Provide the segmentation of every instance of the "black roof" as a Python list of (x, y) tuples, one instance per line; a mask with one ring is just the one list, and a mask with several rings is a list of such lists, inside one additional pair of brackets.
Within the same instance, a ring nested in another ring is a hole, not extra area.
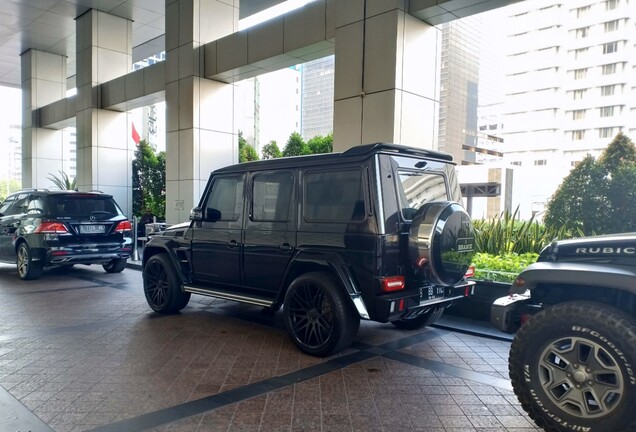
[(103, 192), (94, 190), (90, 191), (69, 190), (53, 189), (52, 190), (44, 188), (26, 188), (12, 193), (8, 195), (10, 196), (23, 193), (32, 193), (38, 195), (60, 195), (64, 194), (71, 195), (69, 194), (90, 195), (102, 197), (112, 197), (112, 195), (103, 193)]
[(448, 162), (452, 162), (452, 156), (447, 153), (431, 150), (395, 144), (383, 143), (370, 144), (353, 147), (341, 153), (330, 153), (279, 158), (240, 163), (218, 169), (213, 172), (225, 172), (244, 171), (252, 169), (283, 168), (295, 167), (307, 165), (319, 165), (337, 162), (342, 162), (359, 159), (363, 160), (373, 154), (382, 153), (416, 156)]

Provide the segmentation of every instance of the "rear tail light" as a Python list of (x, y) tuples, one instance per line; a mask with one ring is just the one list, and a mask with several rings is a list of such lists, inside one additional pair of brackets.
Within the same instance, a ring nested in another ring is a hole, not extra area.
[(130, 221), (126, 220), (127, 221), (121, 221), (117, 226), (115, 230), (117, 232), (131, 231), (132, 229), (132, 225)]
[(57, 234), (62, 233), (69, 233), (64, 224), (58, 222), (44, 221), (34, 230), (34, 233)]
[(382, 291), (387, 292), (391, 292), (398, 291), (404, 289), (405, 285), (405, 280), (404, 276), (391, 276), (389, 277), (381, 278), (381, 287)]

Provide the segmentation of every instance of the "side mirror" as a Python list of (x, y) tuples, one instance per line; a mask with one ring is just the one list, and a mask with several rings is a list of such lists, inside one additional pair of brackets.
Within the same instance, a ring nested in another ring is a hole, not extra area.
[(221, 218), (221, 213), (219, 210), (215, 209), (208, 209), (206, 217), (206, 220), (212, 222), (216, 222), (220, 220)]
[(202, 221), (203, 219), (203, 211), (200, 207), (196, 207), (191, 210), (189, 218), (192, 221)]

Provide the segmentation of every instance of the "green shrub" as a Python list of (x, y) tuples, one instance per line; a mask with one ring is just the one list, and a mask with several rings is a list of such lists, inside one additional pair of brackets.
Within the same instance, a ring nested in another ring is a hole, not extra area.
[(571, 233), (564, 227), (557, 229), (551, 228), (549, 229), (532, 218), (527, 221), (521, 221), (518, 217), (518, 209), (513, 213), (506, 211), (493, 220), (477, 220), (473, 221), (475, 232), (475, 251), (488, 253), (494, 255), (508, 253), (524, 254), (529, 252), (538, 253), (555, 239), (562, 239), (583, 235), (579, 232)]
[(512, 282), (523, 269), (529, 265), (535, 262), (538, 257), (537, 253), (531, 252), (522, 254), (512, 253), (503, 253), (498, 255), (479, 252), (473, 256), (473, 264), (475, 267), (475, 279), (484, 280), (489, 280), (501, 282)]

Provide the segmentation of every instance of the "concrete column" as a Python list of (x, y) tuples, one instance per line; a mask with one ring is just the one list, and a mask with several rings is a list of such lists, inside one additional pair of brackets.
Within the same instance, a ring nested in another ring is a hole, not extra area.
[(132, 216), (132, 158), (134, 149), (129, 138), (127, 113), (118, 112), (100, 109), (100, 98), (97, 85), (129, 73), (132, 68), (132, 21), (95, 10), (90, 10), (76, 19), (77, 105), (76, 123), (77, 133), (77, 182), (80, 190), (99, 190), (113, 195), (124, 212), (130, 217)]
[(31, 49), (21, 54), (22, 123), (22, 186), (26, 188), (37, 187), (49, 187), (52, 183), (46, 178), (51, 174), (59, 176), (59, 171), (63, 171), (63, 131), (43, 128), (39, 128), (35, 114), (36, 109), (65, 97), (66, 89), (66, 57), (41, 51)]
[(238, 162), (238, 138), (234, 124), (234, 114), (233, 85), (205, 79), (202, 45), (238, 31), (238, 0), (166, 0), (166, 84), (165, 88), (166, 112), (166, 219), (169, 224), (187, 220), (190, 210), (198, 202), (211, 170)]
[(410, 145), (423, 148), (435, 148), (438, 132), (439, 92), (440, 31), (407, 14), (404, 9), (405, 0), (358, 0), (336, 2), (336, 10), (334, 120), (334, 151), (342, 151), (358, 145), (377, 142), (387, 142)]

